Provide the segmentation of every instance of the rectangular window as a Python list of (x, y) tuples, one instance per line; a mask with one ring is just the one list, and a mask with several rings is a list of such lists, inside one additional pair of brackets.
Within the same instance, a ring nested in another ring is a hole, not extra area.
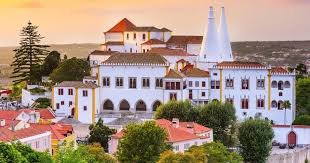
[(234, 87), (234, 83), (233, 79), (226, 79), (226, 88), (233, 88)]
[(73, 95), (73, 89), (68, 89), (68, 95)]
[(177, 93), (170, 93), (170, 100), (177, 100)]
[(176, 89), (179, 90), (180, 90), (180, 82), (176, 82)]
[(175, 151), (179, 151), (179, 145), (175, 145), (177, 146), (174, 146)]
[(190, 146), (190, 145), (191, 144), (187, 143), (185, 144), (184, 145), (184, 150), (188, 150)]
[(166, 90), (180, 90), (181, 86), (180, 87), (180, 82), (166, 82), (166, 88), (165, 86)]
[(264, 108), (264, 99), (257, 99), (257, 108)]
[(219, 89), (220, 87), (220, 81), (215, 80), (211, 80), (211, 89)]
[(129, 88), (134, 89), (138, 88), (136, 86), (136, 78), (132, 77), (130, 77), (129, 80)]
[(163, 79), (161, 78), (156, 78), (156, 88), (162, 88), (163, 86)]
[(204, 81), (202, 81), (202, 87), (206, 87), (206, 82)]
[(243, 98), (241, 101), (241, 109), (249, 109), (249, 102), (248, 98)]
[(69, 106), (72, 106), (73, 102), (72, 104), (72, 101), (69, 101)]
[(204, 92), (202, 92), (201, 96), (204, 97), (206, 96), (206, 93)]
[(83, 97), (87, 97), (88, 95), (88, 91), (87, 90), (83, 90)]
[(123, 78), (121, 77), (116, 77), (116, 82), (115, 80), (116, 84), (115, 82), (116, 87), (123, 87)]
[(127, 33), (127, 40), (129, 40), (129, 33)]
[(149, 88), (150, 86), (150, 78), (142, 78), (142, 87), (145, 88)]
[(189, 87), (192, 87), (193, 85), (192, 81), (189, 81)]
[(225, 102), (231, 104), (233, 104), (233, 98), (226, 98)]
[(143, 34), (142, 37), (143, 40), (147, 39), (146, 38), (146, 34)]
[(103, 86), (107, 87), (110, 86), (110, 78), (108, 77), (103, 77)]
[(58, 89), (58, 95), (63, 95), (63, 89)]
[(64, 101), (61, 101), (61, 105), (64, 105)]
[(249, 89), (249, 79), (242, 79), (241, 82), (242, 85), (241, 86), (242, 89)]
[(199, 87), (199, 81), (195, 81), (195, 87)]
[(85, 111), (87, 111), (87, 106), (84, 106), (83, 109)]
[(265, 80), (263, 79), (257, 79), (257, 88), (264, 89), (265, 85)]
[(189, 90), (189, 99), (190, 99), (194, 98), (192, 96), (192, 90)]
[(56, 103), (56, 109), (60, 109), (60, 104), (58, 103)]
[(135, 41), (136, 37), (136, 33), (133, 34), (133, 38)]

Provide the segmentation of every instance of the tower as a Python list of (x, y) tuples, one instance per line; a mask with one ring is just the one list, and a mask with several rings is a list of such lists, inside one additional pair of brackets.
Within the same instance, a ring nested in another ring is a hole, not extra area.
[(234, 61), (232, 53), (231, 44), (229, 37), (227, 26), (225, 13), (225, 9), (223, 6), (221, 9), (221, 14), (219, 30), (218, 29), (219, 37), (219, 42), (221, 53), (221, 61)]
[(211, 6), (210, 5), (209, 12), (208, 21), (208, 25), (206, 29), (204, 34), (199, 57), (199, 62), (203, 62), (216, 63), (221, 61), (221, 52), (219, 43), (218, 32), (216, 26), (214, 11), (213, 7)]

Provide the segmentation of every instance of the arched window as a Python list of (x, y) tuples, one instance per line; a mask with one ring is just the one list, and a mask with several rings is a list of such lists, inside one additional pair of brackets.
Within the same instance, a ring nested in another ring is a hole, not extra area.
[(146, 111), (147, 109), (145, 102), (141, 100), (139, 100), (136, 104), (136, 111)]
[(274, 99), (271, 103), (271, 107), (273, 108), (277, 108), (277, 103)]
[(153, 104), (153, 108), (152, 106), (154, 112), (155, 110), (156, 112), (157, 108), (161, 105), (161, 102), (159, 101), (155, 101)]
[(283, 90), (283, 84), (284, 86), (283, 81), (279, 81), (278, 84), (278, 88), (279, 90)]
[(277, 81), (272, 81), (271, 86), (273, 88), (277, 88), (278, 84), (277, 85)]
[(130, 110), (130, 106), (127, 100), (123, 100), (120, 102), (119, 109), (122, 111), (126, 110), (124, 111), (129, 111)]
[(290, 82), (289, 81), (285, 81), (284, 86), (286, 88), (290, 88)]
[(279, 100), (281, 101), (278, 101), (278, 110), (283, 110), (283, 101)]
[(104, 110), (114, 110), (114, 106), (111, 100), (110, 101), (109, 99), (105, 101), (103, 107)]

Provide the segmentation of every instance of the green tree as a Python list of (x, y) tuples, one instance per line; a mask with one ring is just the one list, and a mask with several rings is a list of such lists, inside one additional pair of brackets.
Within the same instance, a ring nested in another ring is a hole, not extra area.
[(297, 115), (310, 115), (310, 82), (310, 78), (305, 78), (297, 80), (296, 89), (296, 101)]
[(53, 159), (51, 155), (45, 152), (38, 152), (33, 150), (30, 146), (24, 145), (19, 142), (12, 144), (14, 148), (20, 152), (22, 156), (26, 158), (27, 159), (29, 163), (42, 163), (40, 162), (49, 163), (53, 163)]
[(80, 59), (73, 57), (75, 58), (68, 59), (61, 62), (59, 66), (55, 69), (53, 71), (50, 75), (50, 79), (54, 82), (71, 81), (80, 81), (82, 80), (84, 76), (86, 76), (90, 75), (90, 69), (91, 69), (88, 62), (82, 59)]
[(241, 154), (246, 162), (249, 162), (264, 163), (269, 155), (272, 148), (271, 143), (274, 136), (274, 133), (271, 124), (267, 121), (259, 119), (249, 119), (241, 123), (241, 127), (239, 129), (239, 134), (238, 136), (240, 143)]
[(95, 143), (93, 144), (85, 146), (88, 148), (89, 153), (93, 155), (95, 158), (95, 160), (101, 163), (115, 163), (117, 162), (115, 158), (114, 158), (110, 155), (104, 152), (104, 150), (102, 146), (98, 143)]
[(22, 89), (26, 88), (26, 82), (21, 82), (12, 86), (12, 95), (11, 93), (10, 97), (15, 100), (20, 99), (21, 99)]
[(46, 49), (49, 46), (45, 45), (41, 45), (40, 43), (43, 38), (38, 32), (38, 26), (34, 26), (30, 21), (27, 26), (22, 29), (20, 36), (21, 36), (20, 47), (14, 50), (15, 53), (14, 60), (11, 65), (14, 69), (11, 78), (14, 78), (13, 83), (16, 84), (20, 83), (20, 82), (24, 81), (32, 83), (34, 82), (38, 82), (35, 74), (37, 71), (37, 66), (35, 65), (40, 65), (42, 61), (46, 56), (48, 52)]
[(181, 121), (186, 121), (188, 118), (188, 114), (190, 114), (190, 110), (193, 110), (190, 101), (180, 101), (172, 100), (163, 105), (160, 105), (157, 109), (155, 114), (155, 118), (158, 119), (163, 119), (172, 120), (173, 118), (177, 118)]
[(43, 65), (42, 63), (41, 74), (43, 76), (49, 76), (52, 72), (53, 70), (57, 68), (60, 63), (61, 59), (60, 53), (57, 51), (51, 51), (48, 55), (44, 60)]
[(296, 117), (296, 118), (293, 123), (295, 125), (310, 125), (310, 115), (303, 115)]
[(285, 111), (284, 118), (284, 123), (286, 126), (286, 110), (291, 108), (291, 104), (290, 101), (287, 100), (283, 102), (283, 107)]
[(5, 142), (0, 142), (0, 157), (2, 161), (5, 160), (5, 163), (22, 163), (27, 162), (26, 158), (24, 158), (20, 152), (11, 145), (7, 144), (3, 143)]
[(160, 157), (158, 162), (156, 163), (198, 163), (193, 155), (189, 153), (174, 153), (173, 151), (169, 150), (167, 151), (166, 151), (160, 154)]
[(133, 162), (138, 163), (151, 162), (155, 162), (159, 159), (159, 155), (168, 148), (168, 144), (164, 141), (167, 139), (167, 134), (165, 130), (157, 125), (154, 121), (147, 121), (141, 124), (131, 124), (126, 127), (124, 131), (124, 135), (120, 141), (117, 149), (116, 156), (120, 162)]
[(39, 108), (46, 108), (51, 106), (51, 100), (47, 98), (39, 98), (34, 101), (38, 104), (34, 107)]
[(90, 135), (88, 139), (88, 143), (100, 143), (101, 145), (105, 150), (106, 151), (108, 151), (108, 142), (110, 138), (110, 136), (116, 132), (114, 129), (111, 129), (103, 124), (103, 119), (102, 121), (101, 117), (95, 125), (91, 124), (89, 127), (90, 131)]
[(202, 106), (200, 110), (200, 118), (196, 121), (200, 124), (204, 126), (209, 127), (213, 129), (214, 140), (219, 141), (221, 141), (224, 145), (229, 146), (233, 146), (235, 143), (234, 139), (235, 131), (236, 116), (235, 115), (235, 109), (233, 105), (227, 103), (223, 104), (217, 101), (213, 101), (207, 105)]

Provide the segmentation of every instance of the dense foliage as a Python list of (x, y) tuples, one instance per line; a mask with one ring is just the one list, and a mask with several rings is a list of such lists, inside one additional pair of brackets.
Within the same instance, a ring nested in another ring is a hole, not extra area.
[(271, 143), (274, 136), (274, 132), (273, 131), (272, 126), (269, 122), (269, 121), (258, 119), (250, 119), (243, 122), (242, 122), (240, 127), (239, 130), (239, 134), (238, 136), (240, 143), (241, 154), (246, 162), (249, 162), (264, 163), (269, 155), (272, 148)]
[(124, 130), (124, 134), (118, 145), (116, 156), (120, 162), (133, 162), (137, 163), (150, 162), (156, 162), (159, 158), (160, 154), (168, 148), (168, 146), (165, 141), (167, 137), (166, 131), (162, 128), (156, 125), (155, 121), (147, 121), (141, 124), (132, 124), (127, 126)]
[(116, 132), (114, 129), (111, 129), (106, 126), (103, 124), (103, 120), (100, 118), (96, 124), (94, 126), (93, 124), (89, 126), (90, 131), (90, 135), (88, 139), (88, 141), (90, 144), (93, 143), (100, 143), (101, 145), (105, 150), (106, 151), (108, 151), (108, 142), (110, 138), (110, 136)]
[(63, 60), (65, 61), (61, 62), (57, 68), (53, 70), (53, 71), (50, 75), (50, 79), (54, 82), (59, 83), (57, 82), (68, 81), (80, 81), (82, 80), (84, 76), (86, 76), (90, 75), (90, 66), (88, 62), (82, 59), (79, 59), (74, 57), (74, 58)]
[(11, 93), (10, 97), (15, 100), (20, 99), (21, 99), (22, 89), (26, 88), (26, 82), (21, 82), (12, 86), (12, 95)]
[(30, 21), (27, 26), (22, 28), (21, 32), (20, 37), (21, 35), (20, 45), (18, 48), (14, 50), (15, 53), (14, 60), (11, 65), (14, 69), (11, 78), (14, 78), (13, 83), (16, 84), (21, 83), (19, 82), (25, 81), (29, 83), (34, 83), (39, 82), (37, 78), (37, 73), (38, 67), (46, 56), (48, 52), (47, 50), (46, 50), (48, 46), (46, 45), (41, 45), (40, 43), (43, 38), (38, 32), (38, 26), (34, 26)]
[(296, 101), (297, 115), (310, 115), (310, 82), (310, 78), (301, 78), (303, 79), (298, 79), (296, 86)]
[(45, 58), (43, 63), (41, 67), (41, 76), (49, 76), (52, 72), (53, 70), (57, 68), (61, 61), (61, 56), (59, 52), (57, 51), (51, 51), (46, 58)]
[(34, 101), (37, 103), (35, 107), (38, 108), (46, 108), (51, 106), (51, 99), (45, 98), (39, 98)]
[(214, 137), (215, 141), (220, 141), (227, 146), (231, 146), (235, 145), (236, 140), (235, 129), (236, 122), (235, 109), (232, 105), (227, 103), (223, 104), (217, 101), (214, 101), (206, 105), (198, 106), (192, 106), (189, 101), (176, 101), (172, 100), (172, 101), (158, 107), (155, 116), (156, 119), (160, 119), (164, 118), (165, 119), (172, 120), (173, 118), (177, 118), (181, 121), (193, 121), (205, 126), (213, 129)]
[(310, 115), (303, 115), (296, 117), (296, 118), (293, 123), (295, 125), (310, 125)]
[(205, 163), (203, 162), (197, 162), (195, 158), (192, 154), (188, 153), (174, 153), (173, 151), (169, 150), (167, 151), (166, 151), (161, 154), (160, 153), (160, 158), (158, 162), (156, 163)]

